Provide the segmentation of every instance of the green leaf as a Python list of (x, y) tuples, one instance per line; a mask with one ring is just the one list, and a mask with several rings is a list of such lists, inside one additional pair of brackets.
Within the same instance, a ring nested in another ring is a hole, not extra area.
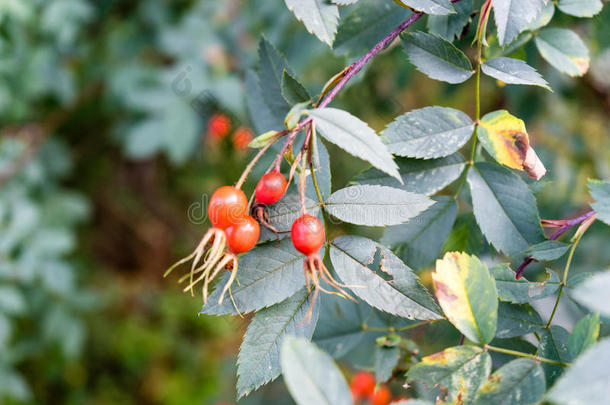
[(492, 364), (491, 358), (487, 352), (478, 347), (472, 346), (459, 346), (448, 348), (443, 351), (423, 358), (421, 362), (410, 368), (407, 374), (407, 381), (418, 381), (424, 384), (429, 388), (440, 385), (446, 388), (449, 393), (448, 399), (450, 403), (471, 403), (476, 393), (485, 382), (491, 372)]
[(443, 251), (462, 251), (471, 254), (477, 254), (482, 251), (484, 244), (483, 237), (472, 212), (466, 212), (458, 216), (443, 248)]
[(283, 97), (289, 104), (293, 105), (306, 102), (312, 99), (311, 97), (303, 86), (284, 69), (281, 80), (281, 92)]
[[(262, 226), (259, 241), (260, 242), (273, 241), (290, 236), (289, 232), (293, 223), (298, 217), (302, 215), (302, 211), (299, 194), (287, 194), (280, 200), (274, 204), (266, 207), (269, 223), (279, 231), (277, 235), (272, 231)], [(305, 196), (305, 207), (310, 215), (315, 216), (319, 216), (319, 204)]]
[(451, 323), (471, 341), (479, 343), (489, 343), (495, 336), (497, 324), (498, 298), (494, 280), (491, 276), (486, 266), (475, 256), (457, 252), (447, 252), (444, 257), (436, 261), (436, 270), (432, 275), (437, 298), (442, 309)]
[(398, 252), (398, 256), (410, 266), (416, 269), (429, 265), (436, 259), (451, 230), (456, 217), (458, 208), (457, 201), (449, 196), (434, 197), (436, 203), (413, 219), (404, 224), (387, 228), (381, 241), (385, 245), (389, 246), (394, 250)]
[(551, 240), (539, 243), (532, 246), (524, 252), (528, 256), (530, 256), (535, 259), (539, 261), (552, 261), (557, 259), (564, 255), (570, 248), (571, 245), (567, 244), (557, 241), (549, 241)]
[(308, 32), (317, 36), (323, 42), (331, 46), (334, 40), (337, 28), (339, 17), (338, 7), (334, 4), (330, 4), (324, 0), (285, 0), (286, 5), (294, 14), (299, 21), (303, 22)]
[[(568, 345), (569, 333), (563, 328), (553, 324), (549, 329), (543, 329), (538, 348), (538, 354), (540, 357), (568, 363), (571, 359), (568, 349)], [(557, 378), (563, 373), (564, 367), (558, 365), (544, 364), (542, 366), (546, 375), (547, 386), (552, 386)]]
[(513, 303), (527, 303), (539, 299), (547, 297), (553, 294), (558, 290), (560, 283), (559, 279), (556, 273), (547, 269), (547, 277), (544, 281), (538, 282), (531, 282), (522, 277), (519, 280), (515, 279), (515, 272), (509, 268), (508, 264), (501, 264), (491, 268), (490, 271), (496, 281), (496, 285), (499, 297), (501, 300)]
[(364, 287), (351, 289), (357, 296), (372, 306), (391, 314), (411, 319), (440, 319), (440, 310), (428, 292), (421, 284), (415, 274), (388, 249), (366, 238), (354, 236), (343, 236), (334, 240), (331, 244), (330, 257), (337, 274), (345, 284)]
[(311, 306), (311, 296), (307, 293), (306, 289), (302, 289), (290, 298), (256, 313), (249, 325), (244, 336), (237, 362), (237, 383), (238, 399), (248, 394), (262, 385), (274, 380), (281, 373), (280, 360), (280, 350), (282, 342), (285, 336), (290, 335), (311, 339), (314, 331), (319, 312), (319, 303), (314, 304), (311, 320), (304, 320)]
[(229, 272), (225, 273), (200, 313), (214, 315), (237, 314), (235, 307), (242, 313), (246, 313), (261, 309), (280, 302), (294, 294), (306, 284), (303, 272), (303, 266), (304, 256), (295, 250), (289, 238), (282, 240), (279, 245), (273, 242), (256, 247), (239, 258), (238, 276), (239, 284), (235, 283), (231, 289), (232, 299), (225, 298), (222, 305), (218, 305), (221, 291), (230, 276)]
[[(259, 87), (263, 99), (270, 112), (275, 116), (279, 117), (281, 123), (291, 108), (282, 95), (282, 91), (281, 84), (284, 71), (292, 72), (285, 59), (265, 37), (260, 40), (258, 52), (259, 57), (258, 80)], [(264, 130), (281, 129), (281, 125), (280, 127), (268, 128)]]
[(595, 201), (591, 206), (596, 212), (597, 218), (609, 225), (610, 225), (610, 181), (604, 181), (589, 179), (588, 185), (591, 195)]
[(397, 347), (383, 347), (377, 346), (375, 349), (375, 354), (374, 367), (376, 380), (379, 384), (387, 381), (391, 378), (394, 368), (397, 366), (400, 359), (400, 349)]
[(576, 33), (570, 30), (557, 28), (544, 28), (538, 34), (535, 39), (536, 46), (543, 58), (558, 70), (571, 76), (582, 76), (588, 71), (590, 59), (588, 50), (585, 44)]
[(599, 314), (589, 314), (578, 321), (574, 327), (572, 332), (568, 340), (568, 350), (572, 358), (576, 358), (597, 342), (600, 330)]
[(415, 10), (431, 15), (446, 15), (450, 14), (455, 13), (455, 11), (449, 0), (398, 0), (403, 4)]
[(257, 133), (264, 133), (270, 131), (276, 131), (284, 127), (284, 116), (280, 112), (269, 109), (264, 99), (257, 74), (251, 70), (246, 71), (245, 88), (248, 111), (254, 127)]
[(450, 42), (438, 36), (421, 32), (415, 32), (402, 35), (403, 43), (405, 47), (407, 55), (411, 63), (421, 72), (434, 79), (444, 81), (450, 83), (461, 83), (468, 79), (473, 73), (473, 69), (471, 64), (466, 55)]
[(524, 122), (520, 119), (512, 115), (507, 110), (498, 110), (484, 115), (481, 120), (477, 132), (477, 136), (483, 146), (490, 155), (499, 163), (508, 167), (519, 170), (525, 170), (529, 176), (538, 180), (546, 173), (546, 169), (529, 143), (529, 139)]
[(465, 165), (464, 160), (461, 154), (455, 153), (444, 158), (427, 160), (406, 158), (397, 158), (396, 161), (403, 184), (401, 184), (394, 178), (374, 168), (366, 170), (355, 177), (352, 182), (358, 184), (380, 185), (398, 188), (420, 194), (429, 195), (433, 194), (440, 190), (457, 179), (464, 169)]
[(590, 278), (577, 285), (575, 289), (570, 294), (572, 298), (582, 305), (593, 311), (598, 312), (603, 316), (610, 316), (610, 305), (608, 305), (608, 291), (610, 291), (610, 270), (604, 272), (596, 273)]
[(293, 398), (298, 405), (349, 405), (353, 404), (351, 393), (347, 384), (339, 369), (329, 356), (314, 344), (305, 339), (286, 335), (281, 348), (281, 364), (284, 380)]
[(551, 90), (548, 84), (538, 72), (524, 61), (517, 59), (505, 57), (498, 57), (484, 61), (481, 67), (482, 72), (507, 84), (514, 84), (533, 85), (542, 87)]
[(271, 130), (259, 135), (251, 141), (249, 142), (248, 147), (256, 149), (258, 149), (262, 148), (267, 145), (269, 141), (275, 137), (278, 133), (277, 131), (273, 130)]
[(572, 366), (566, 370), (565, 374), (560, 378), (547, 394), (546, 399), (554, 404), (561, 405), (581, 405), (602, 404), (606, 403), (610, 397), (610, 366), (610, 338), (606, 338), (591, 348), (576, 360)]
[(362, 324), (370, 324), (370, 320), (372, 316), (372, 308), (362, 301), (355, 303), (343, 298), (330, 295), (324, 295), (320, 297), (322, 302), (321, 306), (320, 315), (314, 336), (314, 342), (334, 357), (341, 357), (360, 344), (365, 335), (371, 333), (363, 330)]
[[(541, 12), (534, 21), (528, 25), (527, 30), (534, 31), (539, 29), (549, 24), (552, 19), (554, 15), (555, 9), (554, 3), (550, 1), (545, 4), (543, 3)], [(528, 34), (529, 39), (528, 40), (532, 38), (531, 32), (524, 34)], [(518, 42), (518, 39), (514, 41), (508, 46), (512, 46), (516, 42)]]
[(528, 187), (518, 176), (504, 168), (490, 163), (476, 163), (469, 172), (467, 177), (471, 191), (473, 203), (473, 209), (477, 222), (488, 241), (498, 250), (510, 255), (517, 255), (531, 245), (541, 242), (545, 239), (541, 226), (535, 199)]
[(498, 40), (501, 47), (509, 43), (521, 32), (526, 29), (531, 22), (537, 17), (541, 9), (542, 2), (538, 0), (507, 0), (492, 2), (498, 34)]
[(538, 403), (545, 393), (546, 387), (544, 372), (541, 366), (534, 360), (522, 358), (514, 360), (506, 364), (492, 374), (487, 382), (479, 390), (475, 405), (525, 405)]
[(329, 197), (324, 205), (324, 209), (330, 214), (343, 221), (360, 225), (373, 226), (383, 226), (400, 224), (416, 216), (435, 203), (434, 201), (425, 196), (385, 186), (355, 185), (338, 190)]
[(602, 10), (603, 5), (601, 0), (559, 0), (557, 7), (564, 13), (578, 17), (592, 17), (597, 14)]
[(509, 338), (524, 335), (538, 331), (546, 326), (545, 324), (535, 309), (529, 304), (512, 304), (505, 302), (500, 302), (498, 309), (498, 322), (496, 334), (496, 338)]
[(335, 53), (342, 54), (347, 54), (360, 55), (365, 53), (376, 45), (382, 39), (388, 34), (388, 27), (394, 27), (398, 25), (408, 17), (412, 13), (408, 10), (395, 4), (395, 3), (383, 0), (369, 0), (357, 4), (347, 16), (341, 18), (339, 25), (338, 30), (333, 46)]
[(398, 117), (381, 133), (392, 154), (401, 156), (427, 159), (447, 156), (459, 150), (472, 136), (474, 129), (474, 124), (468, 116), (459, 110), (446, 107), (433, 106), (414, 110)]
[(395, 178), (400, 179), (397, 166), (387, 148), (381, 141), (373, 129), (372, 129), (363, 121), (345, 111), (333, 108), (326, 108), (322, 109), (308, 110), (309, 115), (314, 118), (317, 129), (324, 138), (338, 146), (354, 156), (358, 157), (372, 164), (373, 166)]
[(470, 20), (470, 16), (473, 10), (472, 0), (462, 0), (452, 4), (457, 13), (446, 15), (431, 15), (428, 17), (427, 26), (429, 32), (440, 36), (449, 41), (452, 41), (460, 36), (465, 27)]

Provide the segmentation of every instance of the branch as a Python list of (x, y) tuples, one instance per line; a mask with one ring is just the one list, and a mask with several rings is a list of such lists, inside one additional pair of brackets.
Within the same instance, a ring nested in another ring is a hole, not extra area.
[[(358, 60), (347, 67), (337, 76), (342, 77), (324, 97), (318, 104), (317, 108), (321, 109), (327, 107), (334, 98), (357, 73), (374, 57), (393, 41), (407, 28), (424, 15), (424, 12), (415, 12), (387, 35), (364, 55)], [(310, 116), (298, 123), (294, 130), (290, 134), (286, 140), (281, 152), (278, 156), (280, 160), (283, 154), (292, 143), (300, 130), (307, 124), (313, 120)], [(461, 0), (451, 0), (453, 4)]]
[[(545, 220), (541, 221), (543, 225), (545, 224), (555, 226), (559, 226), (558, 230), (547, 239), (552, 241), (557, 239), (574, 226), (579, 224), (586, 220), (590, 217), (595, 214), (595, 211), (590, 211), (576, 218), (565, 220), (554, 221), (550, 220)], [(520, 279), (525, 269), (534, 259), (528, 255), (520, 265), (515, 272), (515, 278)]]

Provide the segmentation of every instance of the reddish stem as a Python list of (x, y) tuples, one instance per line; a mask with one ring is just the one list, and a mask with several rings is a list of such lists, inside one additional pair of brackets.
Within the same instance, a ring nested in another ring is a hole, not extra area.
[[(574, 226), (581, 223), (590, 217), (595, 214), (595, 211), (590, 211), (578, 217), (572, 219), (555, 221), (542, 221), (548, 224), (556, 223), (554, 224), (562, 223), (558, 230), (549, 237), (548, 240), (552, 241), (557, 239)], [(534, 259), (528, 255), (520, 265), (515, 272), (515, 279), (520, 279), (525, 269)]]
[[(351, 64), (343, 78), (334, 86), (322, 100), (317, 108), (325, 108), (334, 98), (347, 83), (354, 76), (375, 56), (393, 41), (403, 31), (424, 15), (424, 12), (416, 12), (399, 25), (357, 61)], [(300, 130), (313, 119), (309, 117), (297, 124), (297, 125), (289, 135), (276, 161), (276, 168), (281, 164), (281, 157), (292, 143)], [(461, 0), (451, 0), (452, 4)]]

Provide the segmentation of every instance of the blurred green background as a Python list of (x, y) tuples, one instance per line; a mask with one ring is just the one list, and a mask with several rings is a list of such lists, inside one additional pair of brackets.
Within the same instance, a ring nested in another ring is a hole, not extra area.
[[(258, 39), (264, 34), (284, 55), (313, 95), (319, 92), (326, 80), (366, 50), (359, 44), (347, 44), (336, 54), (308, 33), (279, 0), (0, 0), (0, 403), (91, 404), (222, 404), (235, 402), (235, 359), (248, 320), (200, 316), (201, 298), (183, 294), (173, 280), (162, 280), (162, 272), (196, 243), (208, 225), (202, 222), (206, 194), (221, 185), (234, 183), (251, 153), (243, 149), (244, 127), (257, 131), (246, 102), (244, 80), (247, 70), (256, 67)], [(547, 66), (529, 44), (517, 54), (539, 69), (555, 91), (551, 93), (539, 88), (503, 86), (486, 77), (482, 84), (482, 112), (506, 107), (526, 122), (531, 141), (550, 173), (535, 188), (542, 218), (557, 219), (582, 212), (588, 202), (587, 177), (610, 179), (610, 6), (599, 15), (586, 21), (557, 14), (551, 24), (575, 29), (589, 45), (592, 61), (590, 72), (582, 79), (571, 79)], [(383, 52), (334, 102), (381, 130), (397, 114), (428, 105), (452, 106), (474, 115), (473, 82), (454, 87), (427, 79), (411, 67), (399, 45)], [(572, 266), (576, 273), (608, 269), (610, 236), (603, 225), (595, 224), (581, 243)], [(333, 190), (341, 187), (365, 165), (332, 147)], [(281, 383), (275, 383), (239, 403), (291, 403)], [(230, 117), (232, 130), (223, 139), (209, 136), (208, 119), (219, 112)], [(558, 322), (570, 325), (572, 308), (566, 303)], [(467, 50), (472, 37), (472, 28), (457, 43)], [(461, 205), (463, 223), (469, 222), (467, 197)], [(533, 265), (528, 272), (533, 278), (543, 270)], [(356, 230), (337, 226), (332, 233)], [(420, 342), (425, 348), (442, 342)], [(241, 127), (242, 138), (236, 140), (235, 130)], [(361, 0), (376, 4), (391, 0)], [(471, 228), (473, 241), (481, 237)]]

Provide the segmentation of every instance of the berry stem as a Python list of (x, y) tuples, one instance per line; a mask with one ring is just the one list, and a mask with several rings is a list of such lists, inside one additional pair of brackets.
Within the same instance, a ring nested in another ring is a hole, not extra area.
[(266, 145), (262, 148), (260, 150), (250, 162), (244, 170), (242, 174), (237, 182), (235, 187), (240, 190), (247, 177), (257, 162), (272, 145), (274, 143), (282, 136), (285, 134), (285, 130), (277, 133), (278, 134), (268, 141)]
[[(542, 223), (560, 223), (562, 224), (557, 231), (547, 239), (551, 241), (556, 240), (560, 237), (566, 232), (574, 226), (579, 224), (586, 220), (595, 214), (595, 211), (590, 211), (578, 217), (572, 219), (556, 221), (547, 221), (543, 220)], [(527, 256), (519, 266), (515, 272), (515, 278), (520, 279), (526, 267), (534, 260), (531, 256)]]
[(570, 267), (573, 257), (576, 248), (580, 241), (580, 240), (588, 228), (595, 220), (595, 216), (590, 216), (582, 221), (581, 225), (581, 229), (577, 230), (576, 234), (573, 237), (572, 244), (564, 270), (562, 281), (560, 284), (559, 291), (552, 311), (548, 321), (545, 327), (547, 329), (549, 329), (559, 304), (564, 289), (567, 284), (567, 280)]
[(540, 357), (535, 355), (514, 350), (507, 349), (488, 345), (484, 345), (484, 348), (487, 350), (505, 354), (514, 356), (519, 357), (529, 358), (538, 362), (550, 364), (557, 365), (564, 367), (570, 366), (570, 364), (568, 363)]

